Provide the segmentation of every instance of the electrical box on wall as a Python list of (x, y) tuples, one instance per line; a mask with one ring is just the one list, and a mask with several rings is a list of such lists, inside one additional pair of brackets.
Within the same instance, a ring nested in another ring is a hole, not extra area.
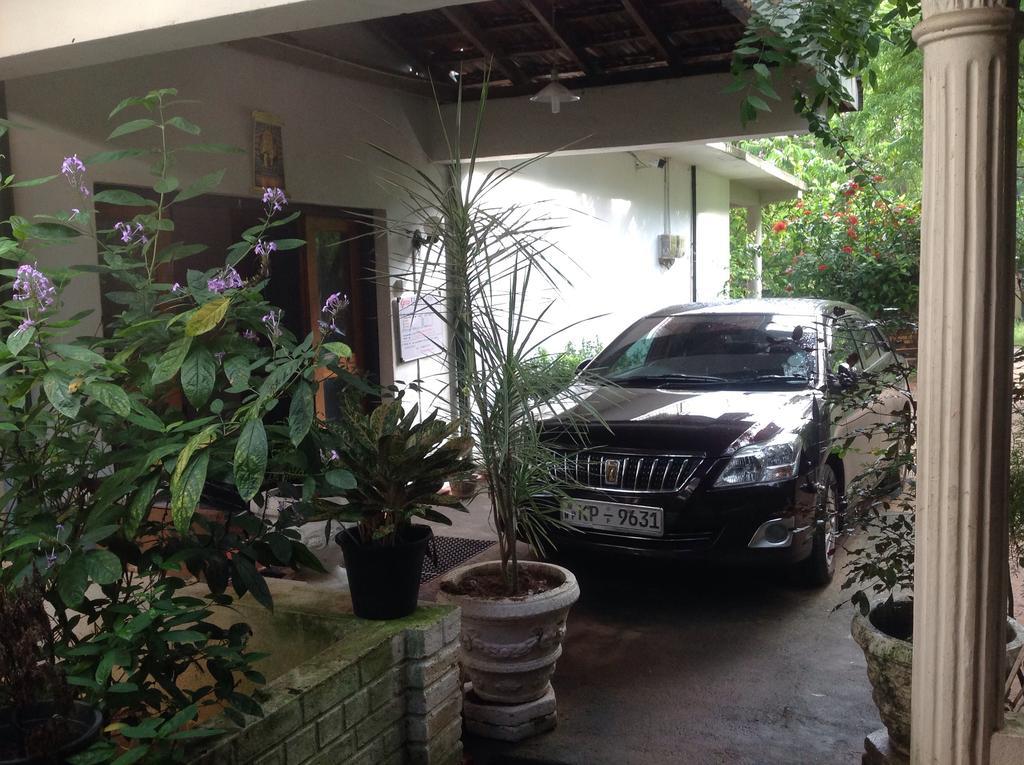
[(683, 239), (680, 235), (664, 234), (658, 235), (658, 256), (660, 264), (668, 269), (679, 259), (683, 257), (684, 251)]

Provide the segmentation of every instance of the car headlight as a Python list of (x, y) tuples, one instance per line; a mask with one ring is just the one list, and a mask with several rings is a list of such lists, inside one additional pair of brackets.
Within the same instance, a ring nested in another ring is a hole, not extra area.
[(714, 484), (715, 488), (771, 483), (792, 478), (797, 475), (800, 455), (801, 441), (799, 436), (786, 435), (782, 437), (778, 437), (764, 444), (752, 445), (741, 448), (731, 457)]

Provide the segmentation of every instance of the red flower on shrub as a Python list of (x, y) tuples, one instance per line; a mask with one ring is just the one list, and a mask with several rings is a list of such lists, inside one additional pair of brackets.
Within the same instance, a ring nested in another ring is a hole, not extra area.
[(841, 187), (842, 194), (847, 197), (851, 197), (856, 194), (860, 187), (858, 183), (854, 182), (849, 182)]
[(787, 283), (784, 288), (786, 292), (791, 292), (795, 289), (791, 283)]
[(774, 233), (779, 233), (785, 230), (788, 226), (788, 222), (785, 220), (779, 220), (773, 224), (772, 229)]
[(853, 250), (851, 249), (853, 248), (848, 245), (841, 247), (843, 253), (848, 254), (852, 254)]
[(783, 273), (788, 276), (793, 274), (794, 270), (792, 266), (790, 266), (785, 269)]
[(803, 211), (803, 215), (806, 216), (808, 216), (812, 214), (812, 211), (809, 209), (804, 209)]
[(823, 263), (818, 265), (818, 270), (820, 271), (824, 271), (829, 267), (825, 264)]
[(849, 214), (847, 218), (848, 222), (852, 227), (858, 224), (859, 220), (857, 216), (853, 214)]
[(858, 234), (855, 228), (849, 227), (846, 232), (848, 237), (854, 240), (858, 238)]
[(884, 181), (884, 177), (880, 174), (876, 174), (871, 176), (871, 180), (874, 182), (878, 183)]

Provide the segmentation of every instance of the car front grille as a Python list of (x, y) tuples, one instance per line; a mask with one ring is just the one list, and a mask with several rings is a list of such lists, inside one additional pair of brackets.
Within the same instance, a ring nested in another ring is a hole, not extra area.
[(554, 471), (556, 479), (578, 486), (612, 492), (622, 492), (638, 494), (673, 493), (679, 492), (702, 461), (702, 457), (697, 455), (655, 455), (583, 451), (563, 454), (561, 463), (557, 463)]

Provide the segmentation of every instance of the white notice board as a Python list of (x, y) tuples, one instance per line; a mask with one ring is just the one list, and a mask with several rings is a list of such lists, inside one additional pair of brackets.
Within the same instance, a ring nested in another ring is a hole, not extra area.
[(445, 311), (442, 301), (437, 297), (421, 295), (399, 297), (395, 302), (399, 335), (399, 357), (402, 362), (409, 362), (437, 354), (445, 347), (446, 337), (444, 320), (437, 313)]

